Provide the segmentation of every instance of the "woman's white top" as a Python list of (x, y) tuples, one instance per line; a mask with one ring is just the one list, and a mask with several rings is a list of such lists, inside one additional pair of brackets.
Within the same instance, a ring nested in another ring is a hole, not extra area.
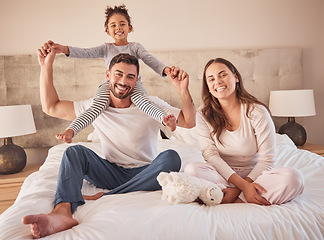
[(275, 133), (275, 127), (270, 115), (266, 108), (262, 105), (256, 104), (250, 107), (250, 113), (248, 118), (246, 114), (246, 104), (241, 104), (241, 118), (239, 128), (234, 131), (224, 130), (220, 136), (221, 143), (217, 140), (216, 135), (212, 133), (213, 129), (203, 116), (200, 107), (197, 113), (197, 127), (198, 137), (203, 156), (206, 162), (214, 166), (214, 167), (227, 181), (234, 172), (233, 168), (253, 169), (248, 176), (248, 177), (254, 180), (262, 173), (262, 171), (271, 169), (274, 162), (276, 142)]

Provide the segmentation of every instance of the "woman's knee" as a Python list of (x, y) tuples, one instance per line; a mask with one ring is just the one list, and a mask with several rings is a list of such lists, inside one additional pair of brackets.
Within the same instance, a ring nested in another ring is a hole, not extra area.
[(298, 170), (291, 168), (283, 168), (282, 171), (282, 176), (283, 174), (282, 180), (285, 185), (292, 190), (302, 193), (302, 192), (304, 188), (304, 178), (301, 172)]

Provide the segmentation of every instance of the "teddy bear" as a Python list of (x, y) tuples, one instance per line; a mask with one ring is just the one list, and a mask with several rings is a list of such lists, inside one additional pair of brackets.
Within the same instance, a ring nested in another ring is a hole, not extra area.
[(189, 175), (182, 172), (172, 172), (168, 173), (162, 172), (158, 175), (157, 179), (159, 183), (162, 187), (162, 200), (166, 200), (173, 204), (186, 203), (190, 203), (200, 199), (204, 204), (208, 206), (212, 206), (220, 204), (224, 195), (222, 191), (225, 187), (224, 185), (212, 183), (212, 182)]

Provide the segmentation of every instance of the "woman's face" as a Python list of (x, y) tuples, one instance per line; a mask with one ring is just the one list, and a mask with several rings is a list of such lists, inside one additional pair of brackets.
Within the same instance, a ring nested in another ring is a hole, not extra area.
[(225, 64), (219, 63), (212, 63), (206, 70), (205, 74), (206, 78), (207, 85), (209, 89), (209, 91), (213, 96), (219, 100), (226, 99), (234, 96), (235, 98), (236, 83), (240, 81), (238, 79), (235, 73), (234, 75), (230, 70)]

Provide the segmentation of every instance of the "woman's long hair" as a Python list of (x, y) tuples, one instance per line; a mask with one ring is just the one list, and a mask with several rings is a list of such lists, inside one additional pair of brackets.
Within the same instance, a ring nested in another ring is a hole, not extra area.
[(220, 143), (220, 136), (222, 132), (226, 126), (231, 126), (217, 98), (214, 97), (209, 91), (207, 83), (206, 75), (206, 71), (209, 66), (214, 63), (220, 63), (226, 65), (231, 72), (236, 75), (239, 81), (236, 84), (235, 93), (236, 91), (236, 96), (240, 103), (244, 103), (247, 104), (246, 114), (248, 118), (249, 116), (250, 109), (253, 110), (255, 104), (259, 104), (265, 106), (268, 111), (270, 112), (267, 106), (261, 102), (257, 100), (257, 98), (247, 92), (244, 88), (241, 75), (234, 65), (230, 62), (222, 58), (217, 58), (209, 61), (204, 68), (203, 79), (202, 95), (203, 105), (202, 112), (205, 118), (212, 127), (213, 129), (213, 134), (216, 134), (217, 139)]

